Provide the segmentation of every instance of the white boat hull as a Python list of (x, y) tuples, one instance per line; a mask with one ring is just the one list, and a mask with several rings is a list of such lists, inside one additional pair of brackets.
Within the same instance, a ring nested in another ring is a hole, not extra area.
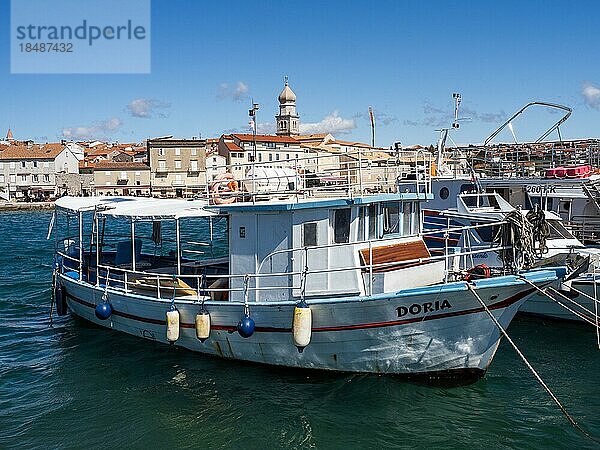
[[(211, 335), (204, 343), (196, 338), (194, 323), (200, 307), (200, 302), (177, 299), (175, 305), (180, 314), (180, 338), (173, 344), (195, 351), (227, 358), (283, 366), (356, 372), (389, 373), (417, 376), (480, 377), (485, 373), (500, 342), (500, 332), (462, 281), (445, 285), (403, 290), (397, 293), (358, 298), (307, 300), (313, 316), (311, 341), (301, 354), (293, 344), (291, 327), (295, 303), (289, 302), (263, 302), (250, 304), (251, 315), (256, 324), (256, 332), (249, 338), (243, 338), (236, 331), (236, 325), (243, 316), (243, 305), (231, 302), (206, 301), (205, 306), (211, 316)], [(72, 313), (99, 325), (155, 341), (167, 343), (165, 315), (171, 307), (171, 300), (151, 298), (109, 290), (109, 300), (113, 309), (113, 315), (105, 322), (95, 317), (94, 308), (101, 300), (104, 289), (71, 278), (63, 274), (58, 277), (64, 288), (68, 307)], [(534, 289), (511, 276), (474, 282), (477, 291), (503, 327), (507, 327), (526, 297)], [(555, 271), (545, 270), (528, 274), (535, 283), (545, 285), (556, 279)]]
[[(596, 311), (594, 303), (594, 283), (585, 276), (574, 279), (569, 284), (578, 291), (585, 293), (591, 298), (579, 294), (572, 295), (571, 301), (554, 294), (555, 301), (538, 292), (532, 293), (526, 300), (520, 308), (519, 312), (529, 315), (542, 317), (559, 320), (566, 320), (580, 322), (595, 323), (595, 317)], [(561, 285), (557, 282), (553, 287), (559, 291)], [(600, 282), (598, 282), (597, 294), (600, 298)], [(600, 304), (597, 310), (600, 313)], [(580, 316), (584, 316), (587, 320), (585, 320)], [(574, 310), (576, 314), (568, 309)], [(570, 295), (566, 291), (565, 295)]]

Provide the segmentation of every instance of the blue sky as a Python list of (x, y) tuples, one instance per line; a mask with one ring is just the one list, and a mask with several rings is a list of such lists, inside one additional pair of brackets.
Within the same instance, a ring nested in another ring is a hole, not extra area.
[[(597, 56), (600, 38), (596, 30), (600, 6), (596, 2), (522, 1), (505, 0), (500, 2), (442, 1), (221, 2), (170, 0), (152, 0), (152, 67), (150, 75), (11, 75), (9, 48), (10, 2), (0, 0), (0, 132), (11, 126), (16, 138), (54, 141), (62, 137), (115, 139), (124, 142), (162, 135), (216, 137), (228, 130), (247, 130), (249, 99), (261, 103), (258, 120), (262, 130), (269, 131), (274, 125), (278, 96), (286, 74), (296, 95), (300, 119), (307, 131), (331, 131), (339, 138), (369, 142), (370, 131), (366, 113), (371, 104), (377, 113), (377, 145), (388, 146), (394, 142), (430, 144), (436, 140), (436, 129), (451, 122), (452, 92), (461, 92), (464, 122), (452, 136), (457, 143), (480, 142), (514, 111), (530, 100), (558, 102), (573, 107), (573, 115), (562, 128), (563, 137), (598, 137), (600, 120), (600, 60)], [(535, 138), (561, 116), (540, 111), (514, 123), (518, 139)]]

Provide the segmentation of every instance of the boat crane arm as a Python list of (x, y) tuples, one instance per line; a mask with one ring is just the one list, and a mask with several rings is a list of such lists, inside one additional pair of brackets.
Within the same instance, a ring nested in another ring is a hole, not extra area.
[(491, 141), (506, 127), (511, 123), (513, 119), (524, 112), (528, 108), (535, 105), (558, 109), (565, 111), (565, 115), (560, 119), (541, 136), (534, 143), (539, 143), (568, 119), (572, 113), (572, 108), (563, 105), (546, 102), (533, 101), (528, 103), (513, 115), (497, 129), (485, 140), (484, 145), (485, 147)]

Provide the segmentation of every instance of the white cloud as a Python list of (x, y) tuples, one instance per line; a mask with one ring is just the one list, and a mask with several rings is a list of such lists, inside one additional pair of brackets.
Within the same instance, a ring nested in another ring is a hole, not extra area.
[(120, 118), (111, 118), (106, 120), (95, 123), (89, 126), (67, 127), (62, 129), (62, 137), (69, 139), (81, 140), (94, 139), (106, 139), (111, 137), (115, 131), (121, 127), (123, 123)]
[(592, 108), (600, 110), (600, 88), (590, 83), (584, 82), (582, 88), (582, 94), (584, 97), (585, 103)]
[(235, 85), (231, 86), (227, 83), (220, 83), (217, 95), (217, 100), (223, 100), (228, 99), (233, 101), (238, 102), (242, 101), (248, 98), (247, 94), (249, 90), (249, 88), (247, 84), (239, 80)]
[(356, 123), (355, 119), (345, 119), (339, 116), (338, 111), (334, 111), (325, 117), (320, 122), (312, 123), (300, 123), (300, 133), (305, 134), (323, 133), (342, 134), (349, 133), (356, 128)]
[(170, 107), (170, 104), (159, 100), (153, 99), (145, 99), (141, 98), (132, 100), (126, 107), (131, 116), (139, 118), (166, 117), (166, 114), (156, 111), (159, 109), (165, 109)]

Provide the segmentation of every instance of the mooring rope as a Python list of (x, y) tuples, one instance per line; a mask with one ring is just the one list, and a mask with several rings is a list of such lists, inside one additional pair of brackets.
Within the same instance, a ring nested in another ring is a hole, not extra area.
[[(544, 211), (536, 204), (532, 210), (527, 213), (526, 218), (532, 226), (532, 237), (534, 244), (533, 250), (538, 258), (542, 258), (544, 254), (548, 253), (549, 250), (547, 246), (546, 242), (550, 235), (549, 225), (547, 222)], [(538, 244), (536, 249), (535, 245), (536, 241)]]
[[(595, 324), (592, 320), (580, 313), (570, 308), (566, 305), (560, 302), (556, 299), (551, 296), (544, 290), (540, 288), (529, 280), (524, 277), (517, 275), (517, 277), (531, 286), (539, 292), (553, 301), (565, 309), (593, 326), (595, 326)], [(576, 304), (586, 311), (591, 312), (577, 303), (570, 299), (560, 292), (550, 286), (548, 289), (552, 289), (552, 291), (562, 297), (568, 301)]]
[(508, 247), (499, 251), (501, 259), (505, 266), (517, 271), (531, 267), (536, 260), (536, 256), (533, 227), (520, 210), (516, 210), (507, 214), (503, 221), (507, 222), (501, 226), (493, 240), (494, 242), (498, 242), (501, 247)]
[[(562, 303), (550, 296), (544, 291), (543, 292), (550, 298), (562, 307), (591, 325), (595, 326), (595, 322), (593, 321), (583, 313), (570, 308), (566, 304)], [(594, 317), (594, 313), (572, 299), (571, 299), (553, 287), (548, 287), (547, 289), (561, 297), (568, 302), (579, 307), (580, 308)]]
[(502, 334), (507, 340), (537, 380), (550, 396), (560, 409), (572, 426), (582, 433), (585, 436), (596, 443), (600, 444), (600, 440), (599, 440), (592, 436), (578, 424), (572, 416), (568, 412), (555, 395), (542, 379), (540, 376), (514, 342), (478, 294), (470, 283), (467, 283), (467, 287), (473, 295), (475, 297), (498, 328)]

